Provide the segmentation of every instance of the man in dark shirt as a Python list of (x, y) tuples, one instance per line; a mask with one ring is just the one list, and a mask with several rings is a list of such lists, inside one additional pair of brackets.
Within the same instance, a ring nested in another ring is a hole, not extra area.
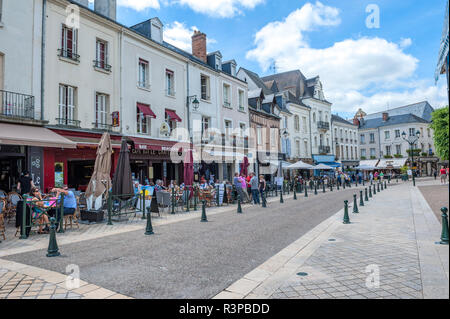
[(28, 171), (24, 171), (22, 176), (19, 179), (19, 181), (17, 185), (17, 189), (20, 195), (28, 194), (33, 186), (34, 188), (35, 186), (30, 175)]

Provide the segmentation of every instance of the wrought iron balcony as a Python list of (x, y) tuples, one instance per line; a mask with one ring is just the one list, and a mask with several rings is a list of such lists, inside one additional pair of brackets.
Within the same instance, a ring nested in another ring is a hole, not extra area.
[(331, 149), (330, 146), (319, 146), (319, 153), (322, 154), (326, 154), (330, 153)]
[(58, 49), (58, 56), (67, 59), (69, 59), (76, 62), (80, 62), (80, 55), (79, 55), (75, 53), (71, 50), (68, 50)]
[(110, 124), (103, 123), (97, 122), (93, 122), (92, 124), (94, 128), (95, 129), (105, 131), (112, 131), (113, 126)]
[(35, 118), (34, 105), (34, 96), (19, 93), (0, 90), (0, 115), (14, 118), (33, 119)]
[(81, 121), (77, 120), (70, 119), (66, 118), (56, 118), (57, 124), (59, 126), (69, 127), (76, 128), (80, 128)]
[(94, 60), (93, 63), (94, 63), (94, 67), (108, 72), (111, 72), (112, 68), (112, 66), (108, 64), (103, 61)]
[(330, 126), (329, 122), (318, 121), (317, 124), (318, 129), (329, 130), (330, 128)]

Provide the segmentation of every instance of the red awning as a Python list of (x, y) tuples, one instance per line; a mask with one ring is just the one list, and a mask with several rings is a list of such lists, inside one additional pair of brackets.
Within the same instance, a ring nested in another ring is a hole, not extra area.
[(169, 116), (172, 121), (181, 122), (182, 122), (181, 118), (177, 115), (175, 111), (169, 110), (167, 109), (165, 110), (167, 115)]
[[(136, 151), (137, 150), (143, 150), (164, 151), (171, 151), (174, 145), (179, 143), (180, 142), (169, 141), (150, 139), (145, 138), (129, 137), (129, 139), (133, 141), (135, 146)], [(188, 143), (184, 143), (183, 148), (185, 149), (189, 148), (189, 144)]]
[(143, 113), (144, 116), (148, 116), (156, 119), (156, 115), (154, 113), (151, 109), (149, 105), (148, 105), (137, 103), (137, 106), (141, 113)]

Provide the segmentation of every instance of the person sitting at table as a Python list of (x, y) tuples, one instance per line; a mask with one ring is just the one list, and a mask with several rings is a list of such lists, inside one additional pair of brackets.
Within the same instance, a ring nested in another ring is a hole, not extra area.
[(61, 194), (64, 194), (64, 216), (74, 215), (77, 208), (77, 200), (75, 196), (74, 192), (69, 190), (67, 185), (63, 185), (63, 188), (54, 188), (50, 191), (53, 193), (56, 193), (56, 197), (59, 199)]
[(203, 179), (200, 185), (199, 184), (200, 189), (205, 190), (209, 190), (209, 186), (205, 179)]
[[(44, 204), (41, 193), (37, 187), (32, 187), (29, 195), (30, 195), (33, 204), (32, 207), (32, 213), (31, 215), (33, 220), (38, 220), (39, 222), (39, 229), (38, 233), (41, 234), (48, 234), (49, 232), (49, 226), (48, 228), (49, 221), (48, 217), (45, 213), (44, 208)], [(46, 226), (43, 230), (43, 224), (47, 225)]]

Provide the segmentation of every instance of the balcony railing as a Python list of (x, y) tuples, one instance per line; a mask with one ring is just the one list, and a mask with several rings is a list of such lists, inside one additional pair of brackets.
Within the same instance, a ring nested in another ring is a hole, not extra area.
[(105, 70), (103, 71), (111, 72), (112, 68), (112, 66), (108, 64), (103, 61), (94, 60), (93, 63), (94, 63), (94, 67), (100, 69)]
[(80, 128), (81, 121), (77, 120), (70, 119), (66, 118), (56, 118), (57, 125), (60, 126), (69, 127)]
[(106, 131), (112, 131), (112, 127), (114, 127), (110, 124), (95, 122), (93, 123), (92, 124), (94, 128), (94, 129)]
[(231, 103), (226, 101), (222, 104), (224, 104), (224, 107), (229, 108), (231, 108)]
[(330, 129), (330, 125), (329, 122), (318, 121), (317, 124), (318, 129), (330, 130), (328, 129)]
[(330, 153), (331, 149), (330, 146), (319, 146), (319, 153), (322, 154), (326, 154)]
[(4, 116), (12, 117), (16, 118), (33, 119), (35, 118), (34, 105), (34, 96), (19, 93), (0, 90), (0, 114)]
[(73, 51), (69, 50), (58, 49), (58, 56), (64, 58), (69, 59), (76, 62), (80, 62), (80, 55), (77, 54), (72, 52)]

